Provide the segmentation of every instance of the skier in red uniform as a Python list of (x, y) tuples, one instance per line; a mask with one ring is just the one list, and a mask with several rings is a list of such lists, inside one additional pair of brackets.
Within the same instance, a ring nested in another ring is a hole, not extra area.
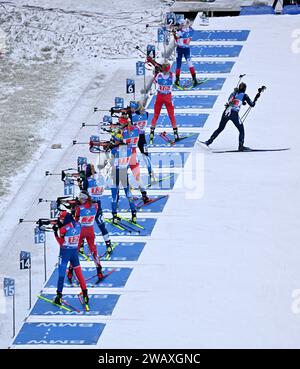
[[(79, 242), (80, 246), (83, 242), (85, 238), (89, 248), (94, 260), (97, 270), (97, 275), (100, 281), (103, 278), (102, 269), (99, 256), (97, 250), (95, 243), (95, 239), (94, 226), (95, 218), (98, 212), (98, 204), (93, 202), (88, 192), (83, 190), (79, 195), (79, 199), (80, 205), (77, 206), (75, 210), (75, 220), (81, 224), (81, 230)], [(68, 276), (69, 280), (72, 280), (73, 271), (71, 266), (69, 267)]]
[(81, 230), (81, 225), (75, 221), (72, 215), (66, 211), (61, 211), (56, 225), (53, 226), (54, 234), (56, 239), (60, 246), (60, 250), (58, 267), (59, 275), (57, 289), (57, 294), (54, 301), (56, 304), (61, 305), (62, 303), (62, 294), (65, 276), (68, 262), (72, 263), (72, 265), (81, 288), (83, 297), (85, 304), (88, 304), (89, 299), (85, 280), (83, 276), (82, 271), (79, 260), (78, 253), (78, 248)]
[(170, 64), (165, 62), (162, 66), (162, 72), (158, 73), (154, 80), (157, 85), (157, 94), (155, 103), (154, 108), (154, 114), (153, 118), (151, 122), (150, 135), (150, 144), (154, 143), (153, 142), (154, 136), (154, 132), (156, 125), (158, 119), (163, 105), (165, 105), (173, 128), (175, 141), (179, 140), (178, 130), (176, 122), (174, 110), (174, 106), (172, 100), (172, 87), (175, 81), (173, 73), (170, 70)]

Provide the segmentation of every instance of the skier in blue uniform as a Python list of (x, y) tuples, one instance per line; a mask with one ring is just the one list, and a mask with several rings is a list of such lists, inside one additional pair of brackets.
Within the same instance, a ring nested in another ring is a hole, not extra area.
[(114, 142), (114, 146), (111, 151), (112, 159), (112, 177), (113, 181), (111, 189), (112, 197), (112, 214), (113, 218), (112, 220), (114, 224), (118, 224), (118, 220), (117, 209), (119, 192), (120, 186), (123, 186), (124, 191), (129, 203), (132, 215), (131, 221), (136, 224), (136, 208), (130, 189), (128, 177), (128, 169), (131, 156), (132, 152), (132, 146), (124, 144), (123, 140), (123, 136), (122, 132), (116, 132), (112, 137)]
[(112, 250), (111, 241), (103, 219), (103, 213), (101, 203), (101, 198), (102, 194), (105, 189), (105, 182), (103, 178), (99, 177), (100, 178), (95, 178), (95, 173), (96, 175), (95, 169), (93, 164), (89, 163), (85, 169), (85, 177), (82, 182), (81, 189), (87, 191), (91, 197), (92, 201), (98, 204), (98, 208), (95, 220), (98, 226), (101, 231), (103, 238), (106, 244), (106, 252), (111, 255)]
[(68, 262), (71, 263), (81, 287), (82, 291), (83, 298), (85, 303), (88, 304), (89, 299), (85, 281), (82, 272), (79, 260), (78, 252), (78, 248), (80, 237), (81, 231), (81, 227), (80, 223), (76, 222), (72, 215), (66, 211), (61, 211), (56, 225), (53, 226), (53, 228), (56, 239), (60, 246), (59, 260), (58, 265), (58, 273), (59, 275), (57, 287), (57, 294), (54, 301), (57, 304), (62, 305), (62, 294), (65, 276)]
[(248, 148), (244, 146), (244, 141), (245, 135), (244, 126), (240, 119), (239, 114), (240, 109), (242, 105), (248, 104), (251, 108), (255, 106), (255, 102), (252, 101), (246, 93), (247, 85), (242, 82), (234, 91), (229, 97), (228, 102), (225, 106), (226, 108), (222, 116), (219, 126), (211, 136), (205, 143), (208, 146), (213, 143), (213, 142), (224, 129), (229, 120), (231, 120), (239, 132), (239, 142), (238, 151), (244, 151), (248, 149)]
[(152, 181), (155, 181), (155, 177), (153, 171), (150, 158), (149, 156), (145, 130), (147, 126), (148, 118), (149, 115), (142, 103), (137, 102), (133, 100), (130, 104), (131, 110), (130, 118), (131, 118), (132, 125), (138, 127), (139, 131), (139, 139), (137, 144), (140, 151), (147, 167), (148, 173)]
[(178, 23), (179, 27), (177, 31), (174, 30), (173, 33), (177, 47), (176, 48), (176, 52), (177, 56), (176, 61), (176, 76), (175, 85), (180, 86), (179, 82), (182, 62), (183, 55), (185, 58), (192, 77), (193, 81), (193, 87), (195, 87), (199, 84), (196, 77), (196, 73), (195, 69), (191, 60), (191, 55), (190, 44), (194, 31), (194, 30), (190, 25), (189, 19), (179, 19)]

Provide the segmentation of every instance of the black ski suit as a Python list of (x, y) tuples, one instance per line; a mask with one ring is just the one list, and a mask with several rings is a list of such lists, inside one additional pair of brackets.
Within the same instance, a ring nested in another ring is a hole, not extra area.
[(218, 136), (224, 129), (229, 120), (231, 120), (239, 132), (239, 146), (243, 146), (244, 142), (245, 134), (244, 126), (239, 117), (239, 112), (241, 105), (246, 105), (246, 102), (249, 106), (254, 107), (255, 103), (251, 100), (247, 94), (243, 93), (234, 93), (230, 95), (228, 102), (229, 107), (225, 109), (218, 127), (207, 142), (210, 145)]

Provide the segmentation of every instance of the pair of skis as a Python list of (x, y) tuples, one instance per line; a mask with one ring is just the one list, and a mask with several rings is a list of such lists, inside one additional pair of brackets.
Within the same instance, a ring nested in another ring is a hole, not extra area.
[(280, 148), (262, 149), (255, 149), (247, 147), (243, 151), (237, 150), (212, 150), (208, 147), (204, 141), (198, 141), (202, 144), (206, 146), (205, 147), (211, 152), (214, 153), (238, 153), (260, 152), (273, 152), (286, 151), (291, 149), (289, 148)]
[(106, 222), (119, 229), (120, 230), (125, 231), (129, 231), (129, 233), (135, 232), (139, 233), (142, 232), (138, 229), (144, 230), (145, 228), (139, 224), (135, 222), (132, 222), (130, 219), (121, 217), (118, 216), (118, 223), (114, 223), (112, 219), (105, 219)]
[[(40, 295), (37, 296), (37, 297), (42, 300), (52, 304), (53, 305), (68, 312), (74, 312), (81, 313), (81, 310), (80, 310), (76, 308), (67, 301), (66, 300), (62, 300), (62, 304), (61, 305), (54, 302), (56, 301), (49, 299), (44, 296)], [(90, 309), (88, 304), (86, 304), (81, 294), (78, 294), (78, 297), (80, 302), (83, 306), (85, 310), (85, 311), (89, 311)]]
[(210, 78), (204, 78), (200, 80), (197, 80), (198, 84), (195, 87), (193, 81), (194, 80), (189, 80), (185, 83), (182, 85), (180, 85), (174, 84), (174, 87), (180, 90), (186, 91), (188, 90), (192, 90), (192, 89), (197, 87), (199, 85), (200, 85), (210, 80)]
[(190, 137), (196, 134), (197, 133), (192, 133), (185, 136), (179, 137), (179, 139), (177, 140), (172, 140), (169, 136), (166, 131), (159, 133), (159, 135), (160, 137), (167, 142), (172, 146), (176, 144), (178, 142), (185, 139)]
[(162, 195), (155, 198), (151, 199), (145, 203), (143, 200), (137, 198), (135, 199), (140, 201), (136, 204), (136, 208), (139, 209), (140, 209), (146, 206), (156, 202), (164, 198), (168, 197), (168, 195)]

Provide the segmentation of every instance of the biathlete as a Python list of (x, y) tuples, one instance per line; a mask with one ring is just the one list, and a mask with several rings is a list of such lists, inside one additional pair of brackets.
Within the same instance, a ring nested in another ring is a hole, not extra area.
[[(98, 282), (103, 278), (102, 268), (100, 260), (95, 242), (95, 238), (94, 225), (95, 219), (98, 212), (98, 203), (93, 203), (91, 197), (87, 191), (82, 190), (79, 195), (79, 205), (75, 209), (75, 220), (80, 223), (81, 227), (81, 231), (79, 241), (79, 248), (86, 238), (88, 246), (93, 257), (93, 258), (97, 271)], [(72, 281), (73, 271), (73, 265), (70, 265), (67, 276), (70, 282)]]
[(245, 132), (243, 123), (238, 115), (242, 105), (248, 104), (251, 108), (255, 106), (255, 99), (253, 102), (246, 93), (247, 85), (242, 82), (234, 91), (229, 97), (227, 104), (225, 105), (226, 109), (224, 111), (218, 128), (214, 132), (208, 140), (204, 142), (209, 147), (213, 142), (224, 129), (229, 120), (231, 120), (239, 132), (239, 140), (238, 151), (244, 151), (250, 148), (244, 147)]
[(85, 177), (82, 182), (81, 189), (87, 191), (91, 197), (92, 201), (98, 205), (97, 214), (96, 212), (95, 220), (101, 232), (106, 245), (106, 250), (107, 254), (111, 254), (112, 250), (111, 241), (103, 219), (103, 214), (101, 202), (101, 197), (105, 189), (105, 181), (100, 177), (96, 178), (96, 173), (93, 163), (86, 164), (85, 173)]
[(196, 73), (195, 69), (191, 60), (191, 54), (190, 43), (192, 39), (192, 36), (194, 32), (193, 28), (190, 25), (190, 21), (187, 19), (180, 19), (178, 22), (178, 30), (172, 30), (176, 45), (176, 74), (175, 85), (180, 86), (180, 77), (183, 55), (185, 58), (193, 80), (193, 87), (196, 87), (199, 83), (197, 80)]
[(128, 200), (132, 215), (131, 221), (135, 224), (137, 219), (136, 212), (136, 208), (132, 194), (131, 194), (128, 177), (128, 171), (132, 150), (131, 145), (126, 145), (123, 141), (123, 134), (120, 132), (116, 132), (112, 137), (113, 143), (114, 141), (114, 146), (111, 151), (112, 178), (112, 185), (111, 189), (112, 197), (112, 222), (117, 225), (119, 220), (117, 212), (119, 192), (121, 185), (123, 188), (126, 196)]
[(86, 305), (89, 301), (88, 293), (85, 280), (83, 276), (79, 260), (78, 252), (78, 248), (81, 232), (81, 225), (75, 220), (71, 214), (66, 211), (61, 211), (57, 223), (53, 228), (56, 239), (60, 246), (59, 260), (58, 265), (58, 275), (59, 273), (57, 288), (57, 294), (54, 301), (57, 305), (62, 305), (62, 294), (65, 276), (66, 275), (67, 265), (70, 262), (78, 280), (82, 291), (82, 296)]
[(154, 106), (154, 114), (153, 118), (151, 122), (150, 133), (150, 144), (154, 143), (153, 142), (156, 125), (158, 119), (163, 105), (166, 107), (168, 114), (170, 120), (173, 128), (175, 142), (180, 140), (178, 133), (178, 130), (175, 116), (174, 107), (172, 100), (172, 89), (174, 81), (174, 76), (170, 69), (170, 64), (166, 62), (162, 64), (162, 71), (157, 74), (154, 80), (156, 84), (157, 92), (156, 98)]

